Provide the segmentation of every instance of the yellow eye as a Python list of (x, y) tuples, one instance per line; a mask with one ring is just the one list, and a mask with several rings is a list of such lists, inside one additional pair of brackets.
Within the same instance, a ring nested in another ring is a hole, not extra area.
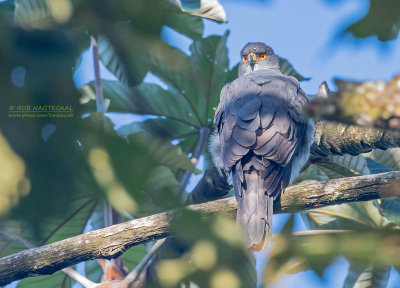
[(260, 55), (259, 53), (259, 59), (261, 60), (265, 60), (266, 58), (266, 54), (265, 53), (261, 53)]
[(242, 59), (243, 62), (247, 62), (248, 61), (246, 56), (243, 56)]

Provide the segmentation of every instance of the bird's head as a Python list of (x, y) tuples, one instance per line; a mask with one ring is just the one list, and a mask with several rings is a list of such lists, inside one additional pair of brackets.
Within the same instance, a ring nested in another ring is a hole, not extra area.
[(279, 62), (272, 48), (264, 43), (258, 42), (251, 42), (246, 44), (243, 48), (240, 53), (241, 57), (241, 61), (239, 67), (239, 77), (250, 73), (254, 71), (264, 69), (268, 69), (279, 70)]

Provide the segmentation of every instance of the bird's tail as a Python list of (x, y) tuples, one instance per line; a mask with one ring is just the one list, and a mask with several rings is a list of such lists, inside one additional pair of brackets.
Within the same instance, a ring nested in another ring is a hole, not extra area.
[(241, 226), (244, 233), (244, 238), (246, 247), (255, 250), (259, 251), (263, 249), (267, 246), (272, 235), (272, 221), (274, 196), (268, 196), (264, 182), (258, 170), (252, 169), (253, 170), (243, 172), (244, 181), (234, 181), (238, 179), (238, 176), (234, 170), (232, 174), (235, 191), (238, 204), (237, 217), (237, 223)]

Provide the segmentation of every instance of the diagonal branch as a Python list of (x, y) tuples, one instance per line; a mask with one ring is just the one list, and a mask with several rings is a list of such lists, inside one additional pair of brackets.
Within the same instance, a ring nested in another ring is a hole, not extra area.
[[(95, 288), (97, 284), (93, 282), (79, 273), (75, 270), (69, 267), (65, 267), (67, 268), (62, 269), (63, 272), (86, 288)], [(28, 248), (35, 248), (36, 246), (32, 244), (28, 241), (17, 235), (5, 230), (0, 229), (0, 234), (1, 234), (6, 237), (17, 242), (22, 245)]]
[[(111, 226), (57, 242), (41, 247), (26, 250), (0, 259), (0, 285), (4, 285), (16, 280), (41, 274), (50, 274), (63, 268), (88, 260), (98, 258), (114, 258), (120, 255), (127, 249), (135, 245), (158, 239), (164, 238), (170, 235), (169, 224), (176, 211), (174, 210)], [(274, 209), (274, 213), (282, 213), (302, 211), (310, 209), (356, 201), (363, 201), (382, 198), (400, 197), (400, 172), (389, 172), (378, 174), (344, 178), (321, 182), (292, 186), (287, 189)], [(203, 212), (205, 216), (215, 214), (234, 215), (237, 207), (236, 200), (232, 197), (187, 207)]]

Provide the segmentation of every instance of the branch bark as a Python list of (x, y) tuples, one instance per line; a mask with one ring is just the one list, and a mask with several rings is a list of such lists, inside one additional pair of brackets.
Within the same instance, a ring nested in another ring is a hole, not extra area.
[(373, 149), (384, 149), (400, 146), (400, 130), (386, 130), (378, 128), (358, 126), (324, 121), (316, 122), (315, 129), (314, 142), (311, 148), (311, 153), (318, 156), (326, 156), (330, 154), (342, 155), (345, 154), (357, 155), (362, 153), (369, 152)]
[[(127, 249), (135, 245), (158, 239), (164, 238), (170, 235), (169, 224), (176, 210), (157, 214), (104, 228), (37, 248), (29, 249), (0, 259), (0, 285), (4, 285), (16, 280), (41, 274), (51, 274), (61, 269), (90, 259), (103, 258), (109, 259), (119, 256)], [(389, 172), (378, 174), (344, 178), (321, 182), (293, 186), (288, 188), (276, 204), (274, 212), (279, 213), (297, 212), (315, 208), (357, 201), (363, 201), (382, 198), (400, 197), (400, 172)], [(237, 205), (236, 200), (232, 197), (205, 203), (187, 206), (188, 208), (201, 211), (206, 217), (215, 214), (235, 215)]]

